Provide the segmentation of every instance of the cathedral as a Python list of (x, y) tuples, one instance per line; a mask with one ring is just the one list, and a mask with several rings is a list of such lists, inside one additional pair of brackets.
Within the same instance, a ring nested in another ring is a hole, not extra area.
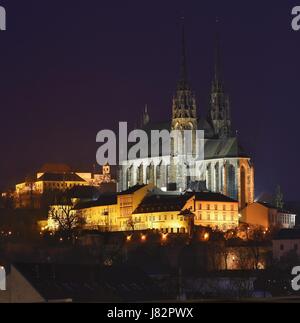
[(210, 191), (220, 193), (239, 201), (239, 209), (243, 208), (254, 201), (254, 167), (249, 156), (242, 148), (236, 135), (232, 130), (230, 103), (228, 96), (225, 91), (222, 78), (220, 59), (220, 41), (217, 35), (216, 40), (215, 59), (210, 98), (209, 111), (206, 118), (199, 118), (197, 111), (197, 102), (188, 80), (186, 56), (185, 32), (183, 25), (182, 36), (182, 47), (180, 76), (172, 102), (172, 120), (166, 123), (156, 124), (151, 124), (147, 106), (145, 109), (142, 120), (142, 128), (147, 132), (166, 129), (170, 131), (175, 130), (179, 131), (189, 130), (193, 131), (201, 129), (204, 133), (204, 158), (193, 162), (193, 176), (191, 176), (190, 166), (182, 161), (174, 146), (174, 142), (171, 143), (170, 155), (166, 156), (162, 154), (145, 158), (123, 161), (119, 171), (118, 191), (123, 191), (137, 184), (152, 184), (166, 192), (174, 191), (178, 192), (191, 191)]

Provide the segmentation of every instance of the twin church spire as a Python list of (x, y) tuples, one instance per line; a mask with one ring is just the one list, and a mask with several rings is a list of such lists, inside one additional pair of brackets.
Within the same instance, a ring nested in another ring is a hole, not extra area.
[[(208, 121), (213, 129), (214, 135), (216, 137), (223, 138), (231, 135), (231, 123), (229, 99), (225, 92), (222, 80), (221, 63), (220, 35), (217, 32), (216, 37), (215, 52), (214, 73), (212, 83), (212, 85)], [(181, 58), (180, 77), (177, 85), (177, 89), (173, 99), (173, 129), (174, 127), (174, 123), (181, 125), (181, 128), (186, 128), (186, 123), (193, 125), (193, 128), (197, 127), (197, 111), (195, 95), (192, 91), (188, 80), (187, 59), (186, 40), (184, 20), (182, 20), (181, 51)]]
[[(196, 100), (195, 95), (190, 86), (188, 78), (186, 35), (185, 30), (184, 18), (182, 18), (181, 27), (181, 54), (180, 73), (175, 94), (173, 98), (172, 117), (172, 129), (180, 130), (194, 130), (198, 129), (198, 122)], [(230, 108), (229, 98), (225, 92), (222, 78), (220, 33), (217, 31), (215, 41), (215, 49), (214, 68), (210, 98), (209, 110), (207, 120), (212, 130), (214, 138), (226, 138), (232, 135)], [(150, 121), (147, 105), (142, 118), (142, 126), (146, 126)]]
[(180, 77), (178, 85), (178, 89), (182, 89), (182, 90), (190, 88), (189, 87), (188, 82), (187, 63), (187, 58), (186, 39), (185, 30), (184, 19), (182, 22), (181, 47), (182, 45), (181, 52), (181, 62)]
[[(184, 18), (182, 21), (182, 31), (181, 40), (182, 44), (181, 53), (181, 60), (180, 77), (177, 86), (176, 92), (173, 98), (173, 123), (172, 127), (183, 128), (183, 129), (192, 127), (196, 128), (197, 124), (197, 112), (195, 95), (191, 89), (188, 81), (187, 62), (186, 38), (185, 31)], [(181, 120), (179, 123), (179, 118)]]
[(215, 53), (214, 74), (212, 84), (211, 94), (210, 101), (210, 106), (208, 119), (210, 123), (214, 130), (214, 135), (219, 138), (226, 138), (232, 135), (231, 120), (230, 107), (229, 96), (225, 93), (223, 84), (221, 66), (221, 52), (220, 35), (217, 31), (215, 42)]

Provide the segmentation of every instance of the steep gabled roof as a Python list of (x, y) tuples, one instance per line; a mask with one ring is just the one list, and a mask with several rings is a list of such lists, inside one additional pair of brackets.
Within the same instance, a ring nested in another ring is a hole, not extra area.
[(176, 211), (180, 212), (189, 198), (191, 197), (191, 194), (175, 195), (163, 194), (159, 195), (153, 194), (155, 195), (150, 195), (146, 196), (138, 207), (133, 213), (133, 214), (157, 212), (167, 212)]
[(117, 204), (117, 194), (101, 194), (98, 199), (94, 201), (91, 201), (79, 203), (73, 208), (76, 210), (91, 208), (93, 207), (114, 205)]
[(198, 192), (194, 193), (195, 195), (195, 199), (198, 201), (202, 201), (219, 202), (237, 202), (235, 203), (239, 202), (231, 198), (220, 193), (211, 192), (207, 191), (208, 192)]
[(159, 299), (161, 295), (160, 291), (151, 279), (142, 271), (133, 267), (123, 267), (113, 266), (108, 268), (104, 268), (97, 265), (73, 264), (23, 264), (14, 265), (15, 267), (39, 293), (46, 301), (70, 300), (74, 302), (88, 302), (147, 301)]
[(205, 141), (204, 152), (204, 157), (206, 160), (209, 159), (213, 159), (229, 157), (243, 157), (247, 158), (249, 157), (245, 152), (238, 142), (238, 139), (235, 137), (229, 137), (231, 138), (221, 139), (206, 139)]
[(45, 173), (40, 177), (39, 177), (37, 181), (52, 182), (86, 182), (86, 181), (75, 173)]
[(295, 213), (288, 210), (287, 210), (280, 208), (279, 208), (274, 205), (270, 203), (259, 201), (257, 203), (269, 209), (274, 209), (281, 213), (290, 214), (295, 214)]
[(136, 192), (142, 188), (143, 188), (147, 185), (144, 184), (142, 185), (136, 185), (124, 191), (119, 193), (118, 195), (123, 195), (132, 194)]

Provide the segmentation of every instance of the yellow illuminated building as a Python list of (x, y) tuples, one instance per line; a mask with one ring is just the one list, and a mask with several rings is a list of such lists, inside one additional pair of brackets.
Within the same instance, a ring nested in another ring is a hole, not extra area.
[(296, 215), (292, 212), (278, 208), (275, 206), (262, 202), (255, 202), (248, 205), (241, 211), (242, 216), (241, 220), (246, 223), (253, 226), (259, 226), (267, 229), (270, 228), (294, 228), (296, 224)]
[(132, 218), (136, 230), (143, 230), (147, 229), (158, 230), (165, 233), (187, 233), (189, 226), (189, 217), (184, 215), (181, 211), (185, 209), (185, 206), (190, 197), (189, 194), (176, 195), (164, 194), (153, 194), (146, 197), (134, 212)]
[[(224, 231), (238, 227), (239, 222), (238, 202), (218, 193), (205, 192), (199, 193), (188, 192), (183, 194), (177, 194), (165, 193), (155, 188), (151, 185), (136, 185), (128, 190), (117, 194), (103, 194), (96, 200), (83, 203), (79, 203), (72, 208), (80, 217), (84, 218), (86, 229), (105, 231), (131, 231), (156, 230), (166, 233), (189, 233), (192, 225), (216, 228)], [(49, 229), (55, 229), (55, 225), (49, 215)]]
[[(101, 185), (106, 185), (113, 184), (110, 190), (115, 191), (115, 181), (111, 177), (111, 169), (108, 164), (103, 167), (102, 174), (87, 172), (75, 172), (71, 171), (70, 167), (66, 165), (54, 164), (48, 164), (43, 166), (39, 172), (31, 179), (29, 179), (22, 183), (16, 185), (14, 195), (15, 206), (18, 208), (40, 208), (42, 205), (41, 197), (46, 193), (56, 192), (59, 191), (63, 192), (79, 186), (92, 186), (101, 188)], [(107, 185), (104, 189), (108, 189)]]
[(200, 192), (194, 194), (192, 198), (187, 202), (187, 207), (193, 211), (195, 215), (194, 224), (212, 228), (217, 228), (224, 231), (238, 227), (239, 223), (239, 202), (228, 197), (218, 193), (208, 192)]
[(84, 217), (86, 224), (86, 228), (91, 229), (96, 229), (106, 231), (129, 231), (134, 229), (134, 222), (132, 216), (134, 211), (154, 186), (149, 185), (138, 185), (128, 190), (118, 194), (104, 194), (100, 196), (98, 200), (79, 204), (74, 207), (79, 216)]
[(74, 173), (63, 174), (49, 173), (45, 173), (33, 181), (29, 181), (22, 183), (16, 185), (14, 196), (15, 206), (18, 208), (40, 208), (42, 203), (41, 200), (42, 195), (48, 192), (65, 191), (72, 188), (76, 186), (86, 186), (90, 185), (83, 179)]

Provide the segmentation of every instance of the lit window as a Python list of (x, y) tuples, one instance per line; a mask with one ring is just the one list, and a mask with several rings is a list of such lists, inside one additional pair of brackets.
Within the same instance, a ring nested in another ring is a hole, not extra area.
[(202, 220), (202, 214), (203, 213), (199, 212), (198, 217), (199, 220)]

